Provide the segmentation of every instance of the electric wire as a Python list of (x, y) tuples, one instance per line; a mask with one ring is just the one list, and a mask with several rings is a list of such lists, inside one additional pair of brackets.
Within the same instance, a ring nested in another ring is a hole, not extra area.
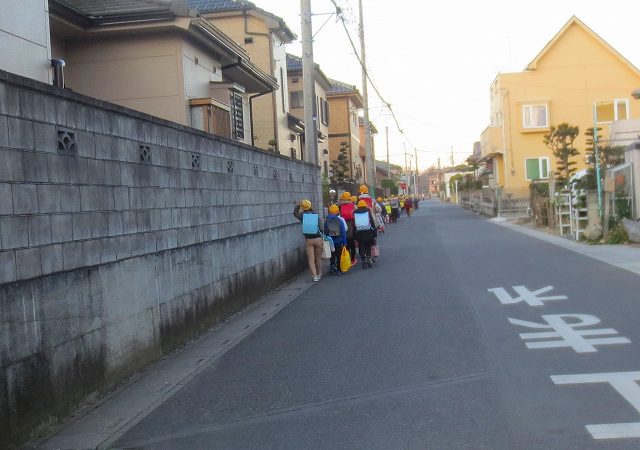
[[(396, 114), (391, 105), (382, 95), (375, 82), (373, 81), (372, 76), (365, 63), (362, 59), (358, 51), (347, 25), (347, 19), (344, 14), (344, 9), (338, 5), (337, 0), (330, 0), (336, 10), (335, 14), (337, 19), (341, 24), (356, 58), (372, 88), (385, 108), (389, 111), (399, 133), (410, 149), (416, 152), (437, 154), (445, 150), (438, 150), (434, 149), (428, 150), (418, 150), (405, 133)], [(454, 151), (451, 153), (460, 154), (469, 154), (469, 151)], [(442, 129), (436, 125), (424, 124), (437, 129)], [(398, 154), (394, 154), (394, 156), (405, 154), (405, 152)], [(446, 152), (450, 153), (449, 148)]]
[(385, 104), (392, 116), (400, 133), (404, 136), (404, 133), (390, 103), (386, 101), (371, 78), (364, 62), (358, 52), (350, 32), (346, 24), (346, 20), (341, 7), (337, 4), (336, 0), (330, 0), (336, 9), (336, 16), (341, 23), (344, 29), (355, 56), (363, 70), (367, 79), (371, 84), (371, 85), (381, 102)]

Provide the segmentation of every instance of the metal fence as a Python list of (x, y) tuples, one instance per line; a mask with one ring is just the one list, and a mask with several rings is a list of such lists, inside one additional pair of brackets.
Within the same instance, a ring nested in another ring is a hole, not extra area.
[(529, 217), (531, 210), (531, 203), (529, 198), (501, 198), (498, 203), (499, 205), (499, 217), (514, 218)]
[(466, 191), (460, 192), (460, 203), (462, 207), (474, 211), (475, 213), (493, 217), (497, 216), (509, 218), (521, 218), (530, 216), (530, 198), (511, 198), (507, 196), (502, 196), (499, 192), (494, 189), (482, 189), (484, 190)]

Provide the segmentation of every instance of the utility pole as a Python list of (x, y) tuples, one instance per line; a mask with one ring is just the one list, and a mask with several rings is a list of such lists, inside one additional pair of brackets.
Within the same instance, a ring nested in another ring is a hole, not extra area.
[(403, 142), (404, 156), (405, 161), (404, 168), (403, 172), (406, 183), (409, 184), (409, 177), (407, 176), (407, 172), (408, 168), (407, 159), (406, 142)]
[(359, 0), (359, 33), (361, 48), (361, 52), (363, 96), (364, 124), (365, 128), (365, 167), (369, 183), (373, 183), (371, 195), (375, 198), (375, 174), (371, 140), (371, 126), (369, 121), (368, 98), (368, 87), (366, 61), (365, 43), (364, 38), (364, 25), (362, 0)]
[(438, 157), (438, 161), (437, 184), (437, 190), (440, 196), (440, 187), (441, 169), (441, 159), (439, 155)]
[(603, 217), (602, 194), (602, 188), (600, 172), (600, 158), (598, 144), (598, 129), (597, 124), (598, 120), (597, 115), (597, 103), (594, 107), (594, 118), (593, 116), (594, 124), (593, 131), (594, 153), (596, 173), (598, 203), (599, 216), (602, 224), (604, 227), (604, 223), (608, 218)]
[(413, 192), (414, 188), (414, 180), (413, 175), (414, 173), (413, 168), (413, 164), (412, 155), (409, 154), (409, 168), (407, 173), (408, 185), (408, 189), (407, 193), (410, 194)]
[(418, 188), (419, 174), (418, 163), (417, 150), (418, 149), (414, 148), (415, 165), (415, 169), (414, 182), (415, 180), (414, 187), (414, 192), (417, 196), (418, 192)]
[(314, 77), (312, 18), (310, 0), (301, 0), (301, 14), (302, 54), (303, 76), (303, 93), (305, 136), (305, 145), (307, 157), (307, 161), (318, 166), (318, 159), (316, 131), (315, 83)]
[[(385, 125), (386, 146), (386, 150), (387, 170), (387, 176), (390, 181), (391, 179), (390, 169), (389, 148), (388, 125)], [(389, 195), (391, 194), (391, 190), (390, 189)]]

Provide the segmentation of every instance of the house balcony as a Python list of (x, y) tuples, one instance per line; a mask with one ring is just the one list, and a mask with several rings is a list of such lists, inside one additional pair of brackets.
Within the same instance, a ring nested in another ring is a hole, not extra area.
[(624, 146), (629, 145), (635, 142), (640, 134), (640, 119), (626, 119), (624, 120), (619, 120), (612, 123), (610, 127), (610, 134), (609, 141), (612, 146)]

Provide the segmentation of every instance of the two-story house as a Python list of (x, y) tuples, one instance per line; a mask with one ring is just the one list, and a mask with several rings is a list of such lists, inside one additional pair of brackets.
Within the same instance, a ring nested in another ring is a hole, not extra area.
[(640, 71), (574, 15), (521, 73), (499, 73), (490, 88), (490, 124), (481, 135), (481, 159), (490, 169), (492, 187), (502, 187), (505, 193), (515, 196), (528, 196), (528, 185), (535, 180), (552, 180), (556, 169), (556, 162), (551, 151), (543, 142), (544, 135), (549, 132), (551, 126), (566, 122), (579, 127), (580, 134), (574, 145), (581, 153), (575, 160), (578, 171), (586, 167), (585, 149), (588, 145), (584, 132), (597, 121), (597, 126), (602, 128), (601, 135), (607, 138), (612, 121), (640, 116), (640, 105), (631, 101), (631, 92), (640, 85)]
[[(322, 172), (325, 176), (329, 176), (329, 158), (328, 141), (330, 117), (329, 116), (329, 107), (327, 99), (327, 92), (331, 87), (331, 83), (323, 72), (318, 64), (314, 64), (315, 105), (315, 118), (318, 141), (318, 162), (321, 167)], [(302, 70), (302, 59), (296, 55), (287, 54), (287, 63), (289, 94), (289, 101), (291, 113), (295, 118), (304, 119), (303, 79)], [(304, 144), (302, 135), (296, 141), (294, 133), (290, 137), (292, 144), (291, 153), (291, 157), (303, 159)]]
[(218, 135), (251, 144), (250, 100), (252, 95), (273, 92), (278, 86), (277, 82), (251, 62), (248, 54), (231, 39), (205, 19), (182, 7), (175, 8), (178, 3), (125, 2), (114, 5), (90, 0), (49, 0), (52, 56), (65, 60), (65, 87), (81, 93)]
[(331, 79), (332, 86), (327, 92), (327, 98), (331, 115), (331, 121), (329, 127), (329, 161), (337, 159), (340, 151), (341, 143), (346, 142), (349, 146), (348, 153), (351, 171), (350, 176), (358, 183), (364, 183), (365, 167), (360, 154), (360, 136), (359, 113), (363, 106), (363, 98), (355, 86)]
[(382, 182), (385, 180), (390, 180), (395, 183), (399, 178), (402, 171), (402, 167), (395, 164), (390, 163), (386, 161), (375, 160), (377, 187), (380, 191), (376, 190), (376, 195), (383, 194), (387, 196), (391, 194), (391, 188), (382, 188)]
[(253, 145), (265, 149), (287, 154), (290, 144), (289, 135), (300, 131), (300, 123), (290, 123), (285, 45), (296, 39), (296, 35), (291, 31), (282, 18), (257, 7), (251, 2), (244, 0), (186, 0), (189, 6), (198, 10), (201, 15), (210, 21), (243, 48), (257, 67), (277, 80), (278, 89), (268, 92), (258, 93), (250, 97), (251, 114), (253, 126)]

